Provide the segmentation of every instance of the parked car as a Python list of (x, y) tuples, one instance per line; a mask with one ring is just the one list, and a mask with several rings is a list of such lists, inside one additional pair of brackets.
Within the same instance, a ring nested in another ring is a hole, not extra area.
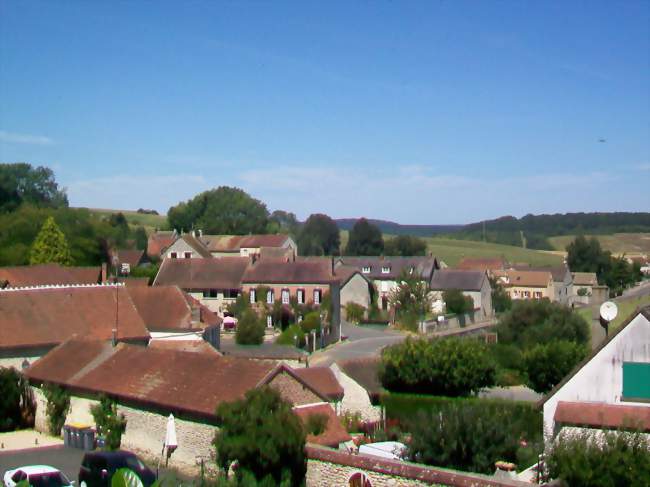
[(135, 454), (125, 451), (95, 451), (85, 453), (81, 466), (78, 479), (80, 487), (107, 487), (111, 485), (111, 478), (116, 471), (122, 468), (128, 468), (137, 474), (145, 487), (149, 486), (156, 480), (156, 476), (153, 471), (146, 466)]
[(13, 487), (23, 480), (27, 480), (31, 487), (66, 487), (74, 485), (74, 482), (70, 481), (64, 474), (54, 467), (46, 465), (34, 465), (21, 467), (7, 471), (4, 475), (3, 480), (5, 487)]

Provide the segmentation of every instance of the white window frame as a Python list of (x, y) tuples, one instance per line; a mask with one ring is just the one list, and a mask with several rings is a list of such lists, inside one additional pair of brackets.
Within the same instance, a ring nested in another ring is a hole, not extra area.
[(290, 304), (290, 290), (288, 289), (282, 289), (281, 294), (282, 305), (283, 304)]
[(272, 328), (273, 326), (273, 320), (272, 315), (267, 315), (267, 328)]
[(320, 289), (314, 289), (313, 294), (313, 298), (314, 304), (320, 305), (321, 304), (322, 294), (322, 290)]
[(367, 274), (369, 274), (371, 271), (371, 266), (363, 266), (362, 269), (362, 273)]
[(382, 266), (381, 271), (382, 274), (389, 274), (391, 271), (391, 267), (389, 266)]
[(266, 300), (267, 304), (274, 304), (274, 292), (271, 288), (268, 292), (267, 290), (267, 295)]
[(254, 304), (256, 301), (256, 291), (255, 289), (251, 289), (249, 293), (249, 300), (251, 304)]
[(298, 289), (297, 292), (297, 300), (298, 304), (304, 304), (305, 302), (305, 290), (303, 289)]

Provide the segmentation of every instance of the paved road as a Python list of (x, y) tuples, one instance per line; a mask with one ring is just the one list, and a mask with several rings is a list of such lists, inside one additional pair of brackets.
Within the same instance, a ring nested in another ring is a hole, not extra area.
[(641, 285), (628, 289), (624, 291), (622, 296), (616, 299), (616, 300), (636, 298), (644, 296), (650, 294), (650, 281), (644, 281)]

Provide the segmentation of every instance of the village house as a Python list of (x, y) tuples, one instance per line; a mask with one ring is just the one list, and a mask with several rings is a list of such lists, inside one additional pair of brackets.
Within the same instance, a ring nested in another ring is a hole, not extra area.
[(341, 266), (351, 266), (357, 268), (366, 278), (372, 282), (377, 292), (378, 303), (381, 309), (385, 310), (389, 309), (389, 297), (392, 291), (397, 288), (402, 274), (419, 276), (424, 281), (429, 284), (436, 270), (441, 268), (441, 265), (435, 257), (424, 256), (406, 257), (349, 257), (345, 256), (335, 259), (335, 269)]
[(510, 269), (506, 271), (505, 285), (507, 292), (512, 299), (516, 300), (521, 299), (546, 299), (553, 300), (555, 293), (553, 285), (553, 275), (548, 271), (525, 271)]
[(220, 356), (215, 353), (190, 352), (124, 344), (113, 346), (109, 343), (69, 340), (56, 348), (25, 372), (32, 385), (37, 406), (35, 426), (40, 432), (47, 429), (45, 400), (41, 390), (42, 385), (56, 383), (72, 394), (66, 423), (95, 424), (89, 408), (104, 394), (118, 401), (118, 412), (124, 415), (127, 421), (126, 431), (122, 438), (122, 447), (138, 453), (151, 460), (159, 459), (169, 413), (175, 416), (178, 448), (171, 457), (170, 466), (196, 475), (201, 460), (211, 465), (214, 452), (212, 443), (217, 427), (215, 411), (219, 404), (243, 398), (247, 391), (264, 386), (274, 388), (293, 405), (297, 414), (304, 419), (313, 414), (324, 414), (329, 418), (323, 435), (308, 437), (311, 442), (338, 447), (351, 439), (335, 416), (336, 401), (342, 394), (341, 388), (332, 383), (330, 370), (320, 373), (315, 367), (308, 377), (283, 364)]
[(63, 287), (46, 287), (23, 289), (8, 289), (0, 291), (0, 366), (11, 367), (21, 370), (44, 355), (53, 348), (74, 336), (97, 340), (125, 342), (147, 345), (150, 337), (149, 331), (124, 286), (118, 285), (84, 285)]
[(430, 286), (432, 292), (433, 302), (433, 310), (438, 313), (442, 313), (445, 307), (443, 296), (444, 291), (455, 289), (462, 291), (463, 295), (470, 297), (473, 301), (474, 311), (478, 311), (481, 318), (491, 318), (494, 314), (492, 306), (492, 299), (491, 295), (492, 289), (486, 272), (480, 271), (449, 269), (440, 269), (434, 273)]
[(173, 259), (202, 259), (211, 258), (212, 256), (201, 240), (195, 236), (194, 232), (182, 234), (174, 240), (174, 242), (163, 250), (162, 255), (162, 260)]
[(456, 268), (462, 270), (471, 270), (485, 272), (491, 277), (495, 278), (502, 276), (504, 272), (508, 267), (506, 261), (501, 257), (486, 257), (474, 258), (466, 257), (461, 259)]
[(251, 259), (247, 257), (223, 257), (225, 258), (187, 259), (165, 259), (162, 263), (152, 285), (157, 286), (177, 285), (212, 311), (222, 316), (230, 304), (234, 302), (241, 291), (242, 279), (247, 268), (251, 263)]
[(176, 230), (170, 231), (161, 231), (159, 230), (148, 235), (147, 249), (146, 253), (149, 259), (156, 260), (154, 261), (161, 259), (164, 251), (175, 242), (178, 237)]
[(136, 249), (111, 249), (109, 252), (109, 261), (116, 275), (128, 276), (132, 270), (141, 265), (145, 264), (147, 261), (145, 251)]
[(335, 274), (339, 280), (341, 316), (348, 320), (345, 309), (347, 304), (354, 303), (362, 307), (367, 311), (371, 306), (373, 293), (375, 292), (373, 283), (354, 266), (339, 265), (335, 270)]
[(15, 288), (52, 285), (95, 284), (101, 283), (106, 281), (106, 270), (105, 266), (85, 267), (63, 266), (55, 263), (43, 264), (24, 266), (0, 267), (0, 289), (5, 288)]
[(553, 296), (550, 300), (563, 304), (569, 304), (570, 298), (570, 291), (572, 279), (572, 275), (566, 264), (558, 265), (560, 266), (537, 267), (533, 267), (527, 264), (515, 264), (510, 269), (522, 271), (550, 272), (553, 279)]
[(569, 304), (573, 305), (580, 304), (586, 305), (591, 304), (598, 304), (607, 300), (609, 296), (609, 288), (598, 284), (596, 273), (588, 272), (573, 272), (572, 279), (569, 288)]
[(261, 234), (259, 235), (245, 235), (241, 236), (233, 235), (199, 235), (200, 239), (211, 254), (215, 257), (246, 257), (263, 254), (267, 253), (278, 257), (283, 257), (293, 261), (298, 254), (297, 244), (290, 236), (281, 234)]
[(650, 307), (645, 307), (632, 315), (595, 350), (556, 386), (543, 400), (544, 433), (547, 442), (551, 440), (564, 429), (571, 431), (578, 429), (596, 430), (604, 429), (638, 428), (650, 434)]

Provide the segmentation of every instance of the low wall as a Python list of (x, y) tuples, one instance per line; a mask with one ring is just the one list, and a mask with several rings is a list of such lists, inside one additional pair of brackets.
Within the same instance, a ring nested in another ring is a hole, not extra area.
[(482, 310), (476, 310), (460, 316), (456, 315), (441, 322), (431, 321), (425, 323), (425, 333), (431, 333), (449, 330), (456, 330), (483, 322), (488, 321), (484, 316)]
[(307, 487), (333, 487), (338, 486), (347, 487), (351, 476), (358, 472), (364, 473), (370, 482), (372, 487), (423, 486), (428, 485), (474, 487), (481, 487), (486, 486), (521, 487), (530, 486), (529, 483), (512, 480), (495, 479), (485, 476), (437, 468), (368, 456), (355, 455), (314, 445), (307, 445), (306, 449), (308, 464), (306, 483)]

